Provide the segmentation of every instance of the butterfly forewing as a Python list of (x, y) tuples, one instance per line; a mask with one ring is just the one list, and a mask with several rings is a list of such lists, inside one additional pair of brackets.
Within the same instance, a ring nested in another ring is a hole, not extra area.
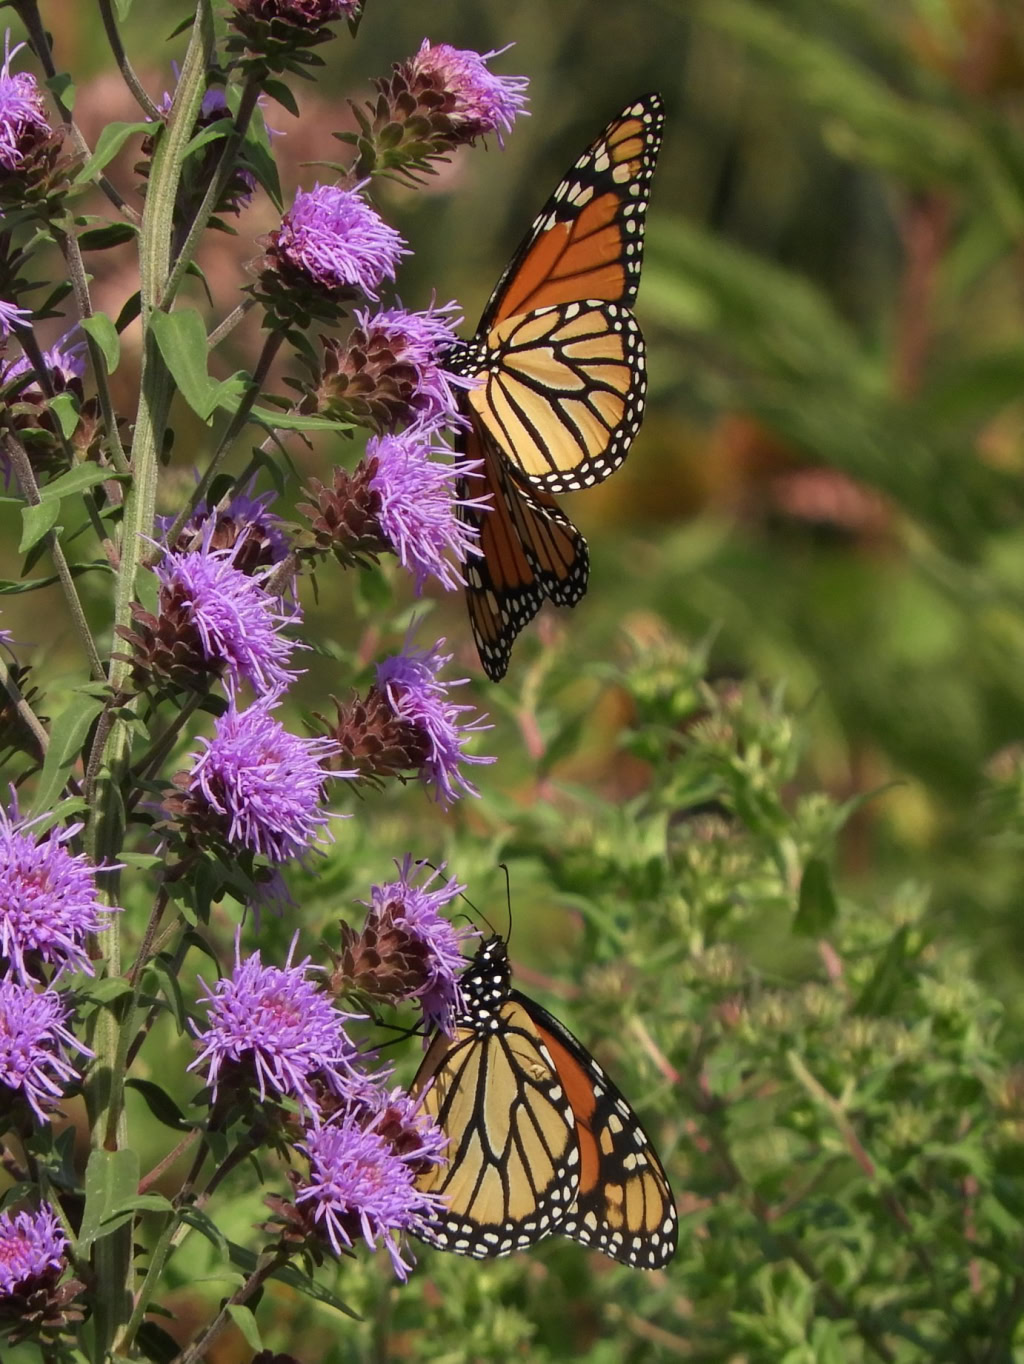
[(481, 320), (480, 333), (507, 318), (549, 306), (593, 299), (630, 305), (635, 301), (640, 275), (644, 221), (664, 123), (663, 102), (658, 94), (649, 94), (629, 104), (579, 158), (538, 215), (494, 291)]

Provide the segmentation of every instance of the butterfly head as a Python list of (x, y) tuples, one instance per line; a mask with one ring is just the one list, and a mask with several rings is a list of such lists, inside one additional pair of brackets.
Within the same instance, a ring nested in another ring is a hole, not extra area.
[(501, 1007), (509, 997), (511, 974), (506, 941), (499, 935), (494, 935), (483, 942), (459, 979), (464, 1003), (463, 1012), (471, 1026), (487, 1028), (495, 1026)]

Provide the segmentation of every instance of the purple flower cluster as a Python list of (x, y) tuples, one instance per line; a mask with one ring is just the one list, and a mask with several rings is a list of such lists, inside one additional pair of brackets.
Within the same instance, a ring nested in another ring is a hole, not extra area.
[(317, 184), (312, 191), (297, 193), (291, 210), (284, 218), (275, 238), (275, 249), (286, 262), (306, 275), (312, 283), (331, 292), (357, 289), (371, 299), (377, 299), (377, 288), (385, 278), (394, 279), (399, 259), (408, 252), (399, 233), (387, 225), (356, 189)]
[(88, 936), (104, 929), (110, 910), (99, 898), (95, 877), (96, 869), (84, 854), (71, 853), (66, 845), (84, 828), (81, 823), (50, 830), (46, 835), (31, 832), (36, 821), (20, 821), (15, 805), (10, 812), (0, 807), (0, 963), (5, 973), (27, 983), (38, 979), (40, 967), (52, 967), (58, 976), (67, 969), (94, 974), (87, 952)]
[(279, 863), (304, 856), (328, 828), (330, 817), (321, 808), (326, 782), (333, 776), (352, 776), (352, 773), (330, 773), (322, 764), (339, 750), (337, 743), (324, 737), (305, 739), (289, 733), (270, 713), (280, 702), (272, 693), (240, 712), (232, 700), (227, 711), (216, 721), (213, 739), (200, 738), (204, 750), (193, 755), (187, 790), (223, 821), (228, 841)]
[(14, 304), (0, 299), (0, 337), (5, 339), (10, 336), (13, 329), (19, 326), (26, 327), (30, 325), (33, 316), (31, 310), (21, 308)]
[(344, 1031), (344, 1023), (355, 1016), (338, 1010), (328, 994), (310, 977), (314, 969), (308, 957), (293, 966), (296, 934), (284, 967), (264, 966), (258, 951), (242, 960), (237, 934), (233, 974), (219, 979), (212, 989), (200, 981), (206, 996), (208, 1029), (193, 1028), (204, 1049), (188, 1069), (206, 1067), (215, 1098), (224, 1069), (242, 1067), (248, 1082), (254, 1081), (262, 1101), (268, 1096), (294, 1099), (318, 1122), (319, 1107), (312, 1081), (316, 1079), (337, 1096), (345, 1094), (356, 1050)]
[(462, 771), (462, 764), (491, 764), (496, 758), (468, 754), (464, 749), (475, 734), (492, 727), (484, 723), (485, 716), (466, 723), (460, 717), (474, 708), (449, 701), (447, 688), (464, 684), (468, 679), (443, 682), (438, 675), (453, 655), (440, 652), (445, 641), (441, 638), (431, 650), (417, 651), (407, 647), (376, 666), (377, 687), (385, 695), (394, 714), (413, 728), (426, 744), (427, 752), (420, 775), (442, 804), (449, 804), (463, 793), (477, 796), (479, 792)]
[(10, 67), (13, 59), (26, 44), (21, 43), (11, 48), (9, 30), (5, 36), (5, 57), (0, 72), (0, 166), (10, 172), (16, 171), (24, 159), (20, 143), (27, 137), (47, 137), (52, 130), (47, 118), (44, 100), (35, 77), (26, 72), (12, 74)]
[(476, 381), (456, 374), (443, 366), (441, 359), (445, 352), (459, 340), (454, 329), (463, 321), (458, 306), (454, 301), (440, 307), (433, 305), (422, 311), (410, 311), (402, 308), (382, 309), (372, 315), (368, 310), (356, 311), (354, 316), (365, 337), (365, 348), (370, 354), (384, 349), (392, 354), (398, 365), (409, 367), (413, 372), (413, 426), (430, 430), (466, 423), (458, 410), (454, 389), (471, 387)]
[(465, 890), (455, 877), (444, 879), (445, 865), (435, 869), (423, 862), (415, 862), (408, 853), (401, 863), (396, 862), (400, 879), (371, 887), (370, 922), (385, 917), (425, 949), (426, 981), (408, 996), (418, 998), (426, 1023), (451, 1034), (454, 1016), (461, 1007), (461, 996), (458, 982), (465, 964), (461, 945), (477, 931), (471, 928), (456, 929), (440, 912)]
[(0, 980), (0, 1093), (3, 1089), (27, 1102), (40, 1123), (47, 1121), (43, 1105), (50, 1106), (61, 1096), (64, 1086), (78, 1078), (78, 1073), (67, 1057), (65, 1047), (90, 1057), (94, 1054), (73, 1036), (67, 1027), (67, 1011), (60, 994), (52, 990), (38, 991), (10, 979)]
[[(288, 540), (282, 528), (281, 519), (269, 509), (276, 497), (272, 491), (254, 495), (255, 480), (251, 480), (245, 487), (235, 489), (223, 508), (212, 508), (206, 500), (199, 502), (181, 532), (178, 545), (191, 544), (197, 535), (215, 544), (217, 528), (227, 523), (231, 523), (236, 543), (248, 537), (255, 537), (266, 545), (266, 560), (273, 564), (281, 562), (288, 554)], [(157, 516), (156, 523), (158, 534), (165, 535), (175, 519), (169, 516)]]
[(284, 610), (282, 599), (266, 591), (257, 578), (235, 567), (233, 550), (211, 550), (209, 542), (214, 526), (208, 522), (204, 546), (196, 551), (167, 552), (155, 571), (167, 597), (190, 614), (209, 664), (226, 667), (226, 684), (230, 695), (243, 679), (260, 695), (283, 689), (299, 674), (286, 666), (297, 644), (280, 633), (282, 628), (301, 621), (301, 609), (294, 603)]
[(434, 77), (455, 100), (455, 107), (449, 118), (467, 141), (494, 131), (500, 145), (511, 130), (516, 117), (525, 110), (528, 79), (524, 77), (498, 76), (489, 70), (486, 63), (508, 49), (495, 50), (482, 55), (472, 50), (457, 49), (447, 44), (433, 45), (426, 39), (409, 64), (414, 74), (425, 74)]
[(448, 591), (466, 583), (458, 567), (471, 555), (480, 555), (479, 538), (475, 525), (458, 517), (459, 507), (485, 508), (490, 504), (487, 496), (471, 499), (459, 496), (467, 476), (475, 474), (481, 461), (450, 459), (448, 447), (430, 443), (429, 437), (413, 429), (396, 436), (388, 435), (369, 439), (365, 456), (377, 462), (368, 486), (380, 496), (379, 525), (403, 567), (412, 574), (418, 595), (431, 575)]
[(59, 1277), (66, 1265), (66, 1253), (69, 1243), (51, 1206), (44, 1204), (36, 1212), (23, 1211), (13, 1215), (9, 1212), (0, 1213), (0, 1297), (12, 1297), (33, 1281), (45, 1277)]
[(443, 1206), (439, 1195), (416, 1188), (417, 1174), (441, 1162), (445, 1138), (427, 1118), (416, 1111), (415, 1102), (398, 1091), (379, 1097), (377, 1109), (369, 1118), (362, 1103), (339, 1112), (329, 1123), (309, 1131), (299, 1148), (309, 1159), (309, 1176), (296, 1195), (296, 1205), (305, 1205), (316, 1224), (337, 1255), (352, 1247), (359, 1236), (374, 1250), (380, 1239), (388, 1251), (396, 1277), (405, 1281), (411, 1266), (402, 1258), (399, 1237), (403, 1232), (415, 1232), (425, 1219), (433, 1219)]
[[(60, 393), (83, 379), (85, 371), (85, 344), (82, 340), (69, 345), (69, 340), (75, 329), (67, 333), (51, 348), (42, 352), (44, 362), (53, 390)], [(6, 383), (21, 375), (34, 373), (32, 363), (25, 354), (0, 366), (0, 383)], [(29, 392), (42, 398), (42, 391), (37, 382), (29, 385)]]

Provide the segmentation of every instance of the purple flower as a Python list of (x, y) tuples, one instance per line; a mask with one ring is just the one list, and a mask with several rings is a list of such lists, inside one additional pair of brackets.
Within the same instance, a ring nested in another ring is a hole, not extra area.
[(88, 936), (105, 928), (110, 910), (98, 897), (95, 867), (84, 854), (72, 853), (65, 845), (83, 829), (82, 823), (51, 829), (46, 835), (31, 832), (36, 821), (20, 821), (15, 805), (10, 813), (0, 807), (0, 953), (4, 974), (12, 975), (27, 983), (37, 978), (41, 965), (53, 966), (58, 975), (67, 968), (94, 974), (87, 952)]
[[(62, 392), (73, 386), (80, 389), (85, 370), (85, 341), (69, 344), (69, 339), (78, 328), (72, 328), (51, 348), (42, 352), (44, 363), (54, 392)], [(0, 366), (0, 382), (6, 383), (22, 374), (35, 374), (34, 368), (27, 355), (23, 355)], [(32, 382), (27, 390), (39, 397), (44, 396), (38, 382)]]
[(186, 611), (199, 636), (206, 659), (212, 667), (225, 666), (229, 694), (243, 678), (261, 695), (285, 688), (298, 674), (285, 666), (298, 643), (283, 636), (281, 628), (298, 622), (302, 616), (297, 602), (282, 610), (282, 599), (264, 590), (257, 578), (244, 572), (234, 564), (235, 551), (211, 549), (211, 540), (216, 525), (208, 522), (202, 549), (186, 552), (169, 551), (155, 570), (168, 600), (161, 603), (162, 610)]
[(491, 132), (496, 132), (499, 145), (503, 145), (504, 135), (510, 132), (516, 117), (525, 110), (527, 77), (496, 76), (486, 66), (487, 61), (509, 49), (503, 48), (482, 55), (472, 50), (459, 50), (447, 44), (432, 45), (426, 38), (410, 63), (413, 73), (434, 76), (455, 99), (455, 107), (449, 118), (467, 141)]
[(421, 978), (406, 998), (419, 998), (426, 1023), (451, 1034), (453, 1015), (462, 1007), (458, 981), (465, 964), (461, 949), (462, 943), (477, 932), (473, 929), (457, 929), (440, 912), (465, 889), (453, 876), (431, 889), (432, 883), (443, 876), (444, 868), (429, 868), (430, 874), (415, 884), (429, 866), (423, 862), (414, 863), (408, 853), (401, 863), (396, 862), (399, 880), (372, 887), (369, 922), (386, 921), (420, 945), (423, 953)]
[[(432, 575), (449, 591), (466, 583), (457, 565), (480, 552), (478, 532), (474, 525), (457, 517), (458, 507), (489, 507), (488, 495), (473, 499), (457, 496), (464, 488), (463, 479), (480, 469), (482, 461), (457, 459), (441, 462), (431, 456), (451, 455), (446, 446), (431, 444), (427, 433), (412, 431), (369, 439), (365, 457), (376, 460), (376, 467), (368, 486), (380, 496), (379, 526), (404, 568), (413, 575), (417, 595)], [(456, 562), (445, 556), (450, 552)]]
[(415, 426), (428, 428), (466, 424), (459, 412), (454, 389), (472, 387), (476, 381), (442, 368), (439, 357), (450, 347), (458, 342), (454, 329), (462, 320), (457, 304), (453, 301), (441, 307), (432, 306), (422, 312), (411, 312), (401, 308), (383, 309), (372, 315), (368, 310), (356, 311), (355, 318), (365, 337), (365, 351), (371, 355), (384, 351), (390, 352), (396, 364), (409, 367), (413, 373), (413, 394), (410, 401)]
[(445, 640), (441, 639), (429, 651), (416, 651), (408, 648), (376, 665), (377, 688), (384, 693), (395, 715), (410, 725), (424, 741), (427, 749), (420, 774), (427, 785), (432, 786), (439, 801), (447, 805), (462, 792), (474, 795), (480, 794), (461, 770), (460, 764), (485, 764), (493, 762), (495, 758), (467, 754), (464, 749), (475, 733), (493, 727), (483, 724), (484, 716), (466, 724), (458, 717), (474, 708), (449, 701), (446, 694), (448, 687), (462, 685), (469, 679), (442, 682), (437, 675), (453, 656), (440, 653)]
[(213, 740), (200, 739), (205, 751), (191, 755), (193, 763), (188, 780), (188, 790), (206, 809), (220, 817), (228, 841), (279, 863), (304, 856), (328, 827), (330, 816), (320, 808), (328, 778), (354, 776), (349, 772), (329, 772), (322, 763), (340, 750), (336, 742), (326, 738), (302, 738), (288, 732), (270, 713), (280, 703), (276, 695), (265, 696), (243, 711), (238, 711), (232, 699), (226, 712), (216, 720)]
[(78, 1078), (78, 1073), (63, 1049), (71, 1047), (90, 1058), (94, 1054), (73, 1036), (66, 1026), (67, 1012), (61, 994), (49, 989), (38, 992), (11, 979), (0, 980), (0, 1087), (22, 1095), (41, 1124), (47, 1121), (43, 1106), (51, 1106), (60, 1097), (65, 1086)]
[(278, 1098), (293, 1097), (319, 1121), (319, 1107), (312, 1079), (317, 1079), (338, 1096), (345, 1092), (346, 1077), (351, 1071), (355, 1048), (343, 1029), (346, 1020), (359, 1016), (339, 1011), (328, 994), (310, 977), (314, 970), (308, 957), (294, 966), (292, 960), (298, 936), (296, 932), (284, 967), (263, 966), (259, 950), (242, 961), (239, 954), (239, 933), (235, 942), (235, 965), (230, 977), (222, 977), (211, 990), (202, 979), (209, 1025), (205, 1032), (193, 1027), (204, 1050), (187, 1069), (194, 1070), (208, 1064), (208, 1078), (216, 1098), (222, 1070), (243, 1067), (247, 1078), (254, 1075), (261, 1100), (266, 1100), (268, 1091)]
[[(360, 1235), (373, 1250), (381, 1238), (389, 1253), (396, 1276), (404, 1281), (411, 1266), (402, 1259), (398, 1238), (400, 1232), (417, 1231), (423, 1220), (435, 1218), (444, 1207), (439, 1195), (417, 1190), (415, 1180), (422, 1168), (440, 1163), (441, 1141), (424, 1117), (418, 1125), (404, 1124), (405, 1142), (392, 1141), (395, 1111), (386, 1100), (367, 1123), (363, 1109), (343, 1110), (329, 1123), (309, 1131), (299, 1148), (309, 1157), (309, 1178), (296, 1194), (296, 1205), (304, 1204), (337, 1255), (352, 1247)], [(402, 1114), (408, 1119), (412, 1110), (404, 1109)]]
[[(236, 488), (224, 508), (211, 508), (207, 501), (199, 502), (182, 529), (175, 545), (167, 547), (180, 551), (191, 547), (197, 536), (210, 538), (210, 546), (213, 550), (232, 549), (243, 541), (246, 547), (232, 556), (232, 564), (248, 571), (250, 558), (263, 568), (281, 562), (289, 552), (288, 540), (282, 529), (282, 520), (268, 509), (276, 496), (271, 490), (254, 497), (255, 480), (251, 480), (244, 488)], [(174, 517), (158, 516), (156, 520), (157, 533), (164, 535), (173, 523)]]
[(5, 338), (10, 336), (13, 328), (17, 326), (28, 326), (32, 321), (32, 310), (23, 309), (12, 303), (0, 299), (0, 337)]
[(59, 1278), (66, 1265), (65, 1253), (69, 1244), (58, 1219), (51, 1206), (45, 1203), (36, 1212), (23, 1211), (14, 1215), (6, 1211), (0, 1214), (0, 1297), (11, 1297), (35, 1280), (42, 1278)]
[(285, 217), (275, 239), (275, 249), (287, 263), (306, 274), (314, 283), (327, 290), (334, 291), (356, 288), (373, 300), (377, 297), (376, 289), (384, 278), (394, 279), (400, 257), (408, 252), (399, 233), (387, 225), (356, 189), (317, 184), (312, 191), (297, 193), (291, 210)]
[(52, 129), (47, 119), (44, 100), (35, 77), (26, 72), (12, 74), (10, 69), (11, 61), (26, 44), (20, 43), (11, 50), (9, 29), (5, 36), (5, 58), (0, 71), (0, 165), (9, 171), (16, 171), (24, 159), (23, 151), (25, 142), (50, 137)]

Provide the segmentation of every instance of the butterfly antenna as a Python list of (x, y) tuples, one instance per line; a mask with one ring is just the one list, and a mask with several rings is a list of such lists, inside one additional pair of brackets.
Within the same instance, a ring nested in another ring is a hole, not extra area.
[(512, 936), (513, 922), (513, 914), (511, 902), (510, 883), (510, 874), (506, 863), (498, 864), (505, 875), (506, 883), (506, 892), (508, 916), (508, 932), (506, 938), (506, 942), (510, 941)]
[[(459, 891), (460, 897), (464, 900), (480, 921), (489, 929), (492, 934), (496, 934), (497, 931), (487, 918), (469, 898), (464, 891)], [(424, 859), (424, 865), (430, 866), (433, 870), (437, 871), (441, 870), (436, 865)]]

